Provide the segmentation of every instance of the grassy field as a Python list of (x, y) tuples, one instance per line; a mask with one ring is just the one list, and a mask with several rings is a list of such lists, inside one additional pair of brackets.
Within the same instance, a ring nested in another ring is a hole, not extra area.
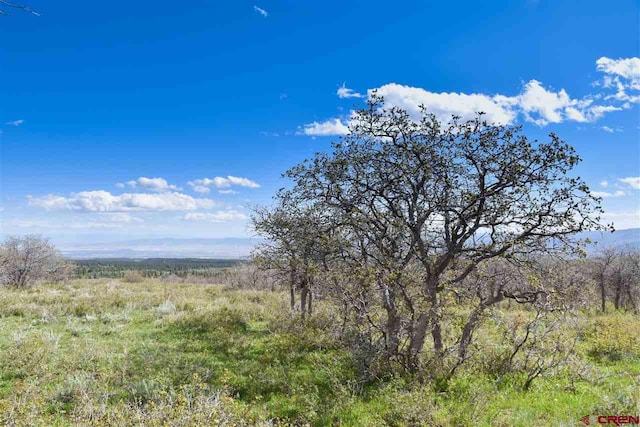
[[(461, 370), (444, 391), (430, 384), (399, 378), (365, 384), (357, 380), (357, 365), (332, 331), (332, 316), (319, 304), (313, 319), (305, 326), (289, 314), (285, 294), (257, 291), (234, 291), (215, 285), (168, 284), (150, 281), (129, 284), (109, 279), (50, 285), (45, 283), (28, 289), (0, 288), (0, 423), (7, 425), (284, 425), (405, 426), (493, 425), (500, 426), (579, 425), (583, 415), (637, 414), (640, 410), (640, 322), (634, 315), (582, 313), (577, 330), (564, 332), (578, 337), (578, 357), (571, 365), (537, 379), (528, 392), (523, 391), (517, 375), (497, 376), (472, 370)], [(489, 354), (492, 340), (491, 318), (480, 331), (477, 344)]]

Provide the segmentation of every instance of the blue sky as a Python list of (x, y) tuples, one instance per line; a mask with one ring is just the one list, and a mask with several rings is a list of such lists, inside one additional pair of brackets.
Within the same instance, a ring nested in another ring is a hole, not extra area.
[(604, 198), (606, 217), (620, 228), (640, 227), (640, 4), (637, 0), (568, 2), (536, 0), (502, 2), (360, 1), (341, 2), (253, 1), (220, 2), (197, 0), (181, 3), (160, 1), (60, 2), (28, 1), (39, 17), (16, 11), (0, 19), (3, 43), (0, 49), (0, 191), (0, 234), (42, 233), (63, 244), (149, 237), (241, 237), (251, 234), (246, 222), (252, 205), (268, 203), (276, 190), (286, 184), (280, 173), (314, 153), (328, 148), (348, 124), (349, 113), (375, 87), (392, 103), (412, 111), (422, 102), (444, 119), (453, 113), (467, 116), (482, 108), (492, 120), (523, 125), (529, 135), (543, 139), (552, 130), (573, 145), (584, 159), (577, 172)]

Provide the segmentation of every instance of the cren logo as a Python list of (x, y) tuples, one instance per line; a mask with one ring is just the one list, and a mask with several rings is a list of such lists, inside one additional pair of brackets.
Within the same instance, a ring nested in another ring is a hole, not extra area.
[[(626, 425), (640, 425), (640, 416), (622, 415), (601, 415), (596, 417), (597, 424), (603, 425), (607, 425), (612, 424), (617, 426)], [(583, 416), (580, 421), (585, 425), (591, 425), (591, 417), (588, 415)]]

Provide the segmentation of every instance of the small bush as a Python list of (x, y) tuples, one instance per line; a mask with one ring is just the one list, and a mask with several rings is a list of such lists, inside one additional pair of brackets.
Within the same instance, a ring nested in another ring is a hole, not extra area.
[(157, 310), (160, 314), (165, 315), (172, 314), (176, 312), (177, 310), (176, 304), (171, 301), (168, 298), (166, 301), (157, 307)]
[(92, 376), (85, 373), (73, 375), (66, 378), (62, 384), (58, 386), (54, 395), (50, 401), (62, 404), (73, 404), (79, 401), (83, 396), (87, 396), (91, 394), (93, 389), (95, 386), (95, 380)]
[(607, 358), (613, 360), (619, 360), (628, 355), (640, 355), (640, 325), (640, 321), (632, 315), (615, 313), (615, 314), (596, 318), (586, 334), (585, 333), (589, 346), (589, 351), (590, 355), (600, 358)]
[(144, 278), (140, 272), (134, 271), (128, 271), (124, 276), (122, 279), (123, 282), (128, 283), (140, 283), (144, 281)]
[(130, 384), (128, 387), (129, 400), (134, 403), (141, 405), (145, 404), (150, 401), (159, 397), (162, 389), (161, 385), (157, 382), (151, 379), (143, 379), (143, 380)]

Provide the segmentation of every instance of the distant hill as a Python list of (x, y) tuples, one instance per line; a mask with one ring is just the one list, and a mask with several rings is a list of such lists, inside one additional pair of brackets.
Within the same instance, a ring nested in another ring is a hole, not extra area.
[[(116, 242), (83, 244), (72, 246), (63, 246), (60, 251), (66, 256), (73, 259), (112, 258), (142, 259), (153, 258), (197, 258), (220, 259), (242, 259), (248, 257), (255, 246), (260, 243), (263, 239), (251, 238), (224, 238), (220, 239), (204, 238), (158, 238), (156, 239), (144, 239)], [(593, 242), (586, 248), (589, 253), (595, 252), (605, 247), (629, 248), (640, 249), (640, 228), (635, 228), (608, 232), (584, 232), (577, 236), (582, 239), (589, 239)]]
[(244, 238), (224, 238), (220, 239), (200, 238), (191, 238), (187, 239), (177, 238), (158, 238), (156, 239), (142, 239), (126, 241), (72, 245), (61, 246), (61, 251), (64, 256), (74, 259), (111, 258), (145, 259), (150, 258), (193, 258), (226, 259), (240, 259), (248, 257), (253, 247), (261, 241), (260, 239)]
[(582, 239), (587, 239), (587, 238), (593, 242), (587, 247), (587, 251), (591, 253), (608, 247), (623, 248), (640, 249), (640, 228), (635, 228), (631, 229), (617, 230), (614, 232), (602, 232), (596, 231), (579, 233), (578, 237)]

